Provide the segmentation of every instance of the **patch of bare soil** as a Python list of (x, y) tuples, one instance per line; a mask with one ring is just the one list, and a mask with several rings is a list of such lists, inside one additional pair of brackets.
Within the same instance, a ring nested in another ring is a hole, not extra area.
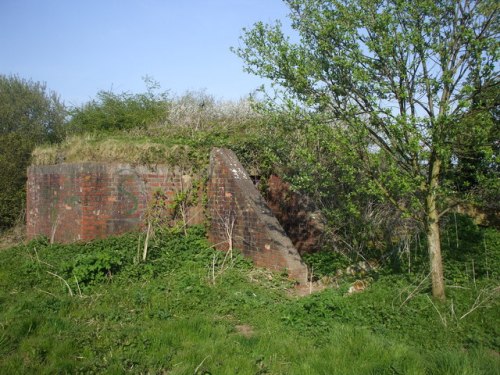
[(329, 287), (332, 289), (333, 285), (328, 285), (320, 281), (316, 281), (311, 283), (301, 284), (296, 285), (294, 288), (288, 290), (288, 294), (291, 296), (301, 297), (309, 295), (314, 293), (319, 292)]
[(240, 325), (236, 325), (235, 328), (237, 332), (247, 338), (249, 338), (253, 336), (254, 334), (253, 328), (250, 326), (246, 324), (242, 324)]

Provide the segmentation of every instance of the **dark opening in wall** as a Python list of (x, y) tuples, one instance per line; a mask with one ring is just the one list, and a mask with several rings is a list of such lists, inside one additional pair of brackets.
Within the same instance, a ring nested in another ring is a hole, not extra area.
[(250, 175), (250, 178), (252, 182), (254, 185), (254, 186), (258, 187), (261, 179), (261, 176), (259, 175)]
[(267, 180), (267, 190), (265, 196), (268, 205), (273, 213), (300, 254), (314, 252), (320, 250), (323, 244), (325, 229), (325, 219), (321, 212), (310, 198), (291, 189), (290, 185), (277, 176), (273, 175)]

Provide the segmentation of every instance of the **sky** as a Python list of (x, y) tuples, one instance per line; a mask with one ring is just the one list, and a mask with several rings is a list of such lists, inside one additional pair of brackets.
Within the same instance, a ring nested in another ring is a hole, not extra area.
[(221, 100), (238, 100), (245, 97), (265, 81), (243, 71), (243, 61), (229, 50), (231, 46), (236, 47), (241, 45), (240, 37), (244, 27), (250, 28), (256, 21), (271, 23), (278, 19), (285, 21), (289, 12), (282, 0), (0, 0), (0, 75), (17, 75), (23, 78), (46, 83), (48, 89), (55, 91), (67, 105), (76, 106), (93, 99), (99, 90), (135, 93), (146, 92), (146, 86), (142, 77), (149, 76), (159, 83), (163, 92), (168, 90), (174, 95), (181, 95), (188, 91), (203, 91)]

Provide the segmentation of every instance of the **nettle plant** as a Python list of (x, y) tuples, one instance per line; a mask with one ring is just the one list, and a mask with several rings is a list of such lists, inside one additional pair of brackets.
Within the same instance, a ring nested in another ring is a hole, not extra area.
[(63, 271), (69, 280), (74, 279), (78, 286), (89, 286), (104, 282), (105, 281), (110, 281), (114, 274), (119, 271), (123, 263), (122, 257), (116, 254), (104, 250), (87, 254), (79, 254), (73, 262), (67, 264), (63, 267)]

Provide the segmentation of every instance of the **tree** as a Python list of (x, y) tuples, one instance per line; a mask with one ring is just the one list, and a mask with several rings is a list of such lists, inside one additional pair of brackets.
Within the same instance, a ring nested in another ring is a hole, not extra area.
[(21, 215), (25, 197), (26, 169), (29, 164), (32, 150), (38, 144), (57, 141), (61, 138), (64, 127), (66, 112), (56, 93), (47, 90), (46, 85), (41, 83), (23, 79), (17, 76), (10, 76), (0, 75), (0, 230), (12, 226)]
[(356, 149), (364, 169), (371, 177), (372, 187), (404, 213), (422, 222), (426, 229), (433, 296), (444, 300), (445, 292), (440, 242), (439, 219), (456, 201), (453, 186), (445, 179), (446, 171), (454, 164), (454, 147), (464, 131), (471, 135), (480, 132), (481, 123), (473, 123), (461, 132), (458, 124), (472, 111), (476, 97), (499, 85), (498, 64), (499, 4), (493, 0), (285, 0), (290, 9), (291, 28), (296, 31), (297, 43), (285, 35), (279, 22), (273, 25), (257, 23), (242, 36), (243, 46), (234, 50), (244, 61), (248, 72), (270, 79), (300, 106), (329, 115), (332, 126), (349, 129), (352, 147)]
[(46, 84), (24, 79), (17, 76), (10, 76), (0, 75), (0, 135), (14, 133), (31, 139), (36, 143), (40, 143), (59, 140), (62, 135), (66, 113), (64, 105), (60, 100), (56, 93), (47, 89)]
[[(500, 191), (500, 152), (500, 87), (497, 85), (486, 90), (479, 96), (475, 98), (469, 111), (457, 125), (457, 137), (453, 140), (454, 160), (453, 167), (450, 171), (457, 190), (472, 196), (482, 207), (497, 213), (500, 209), (500, 202), (498, 202), (498, 191)], [(480, 131), (470, 132), (466, 130), (475, 127)]]

